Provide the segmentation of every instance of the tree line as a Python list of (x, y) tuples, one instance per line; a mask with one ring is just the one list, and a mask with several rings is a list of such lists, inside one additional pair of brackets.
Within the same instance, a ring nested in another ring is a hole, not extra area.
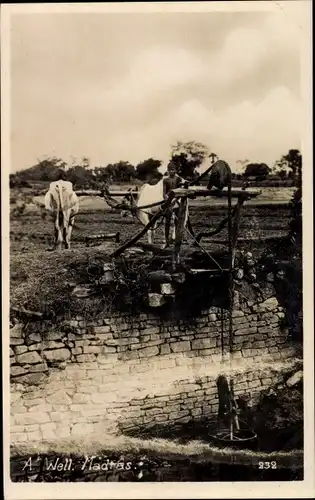
[[(57, 179), (60, 169), (67, 169), (67, 179), (78, 188), (96, 188), (102, 183), (130, 183), (138, 180), (143, 182), (153, 173), (155, 177), (163, 177), (158, 168), (162, 165), (161, 159), (149, 158), (134, 166), (128, 161), (121, 161), (103, 166), (90, 166), (89, 158), (85, 157), (69, 166), (62, 158), (54, 157), (49, 157), (39, 161), (34, 166), (10, 175), (10, 187), (25, 187), (30, 186), (36, 182), (52, 182)], [(300, 151), (296, 149), (291, 149), (284, 155), (271, 167), (264, 163), (254, 163), (247, 160), (237, 160), (241, 167), (242, 173), (233, 173), (233, 179), (239, 180), (246, 179), (257, 182), (269, 179), (278, 180), (292, 179), (292, 184), (296, 184), (301, 175), (302, 159)], [(196, 141), (183, 142), (179, 141), (174, 145), (172, 145), (170, 158), (177, 167), (178, 174), (186, 179), (191, 180), (198, 177), (198, 170), (203, 163), (215, 162), (218, 157), (214, 152), (210, 152), (209, 148), (203, 144)]]

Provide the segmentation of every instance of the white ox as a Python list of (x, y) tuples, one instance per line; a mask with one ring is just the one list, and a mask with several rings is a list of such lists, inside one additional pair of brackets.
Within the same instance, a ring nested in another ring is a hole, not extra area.
[(51, 183), (48, 191), (45, 196), (45, 208), (53, 213), (55, 219), (54, 223), (55, 227), (55, 245), (57, 250), (60, 250), (63, 240), (65, 244), (65, 248), (69, 249), (72, 230), (74, 222), (74, 216), (79, 212), (79, 201), (77, 195), (73, 190), (73, 186), (71, 182), (62, 180), (59, 180)]
[[(153, 185), (147, 183), (143, 184), (135, 196), (131, 193), (126, 195), (124, 199), (133, 205), (135, 203), (137, 207), (145, 207), (148, 205), (157, 203), (163, 201), (163, 178), (160, 181)], [(135, 215), (141, 223), (145, 226), (149, 223), (151, 217), (161, 209), (161, 204), (156, 206), (141, 209), (137, 208)], [(152, 228), (148, 230), (148, 243), (151, 245), (158, 222), (158, 220)], [(172, 225), (172, 239), (175, 240), (176, 228), (176, 219)], [(186, 227), (187, 220), (189, 222), (188, 213), (188, 203), (185, 213), (185, 219), (184, 223)], [(123, 213), (124, 217), (128, 212), (124, 211)], [(179, 205), (176, 201), (176, 207)]]

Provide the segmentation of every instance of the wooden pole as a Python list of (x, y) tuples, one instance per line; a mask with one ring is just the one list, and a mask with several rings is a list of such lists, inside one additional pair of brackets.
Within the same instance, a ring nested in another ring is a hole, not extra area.
[[(207, 197), (207, 196), (219, 198), (225, 198), (230, 196), (228, 190), (210, 189), (212, 190), (203, 189), (181, 188), (177, 188), (172, 191), (175, 197), (175, 198), (188, 196), (189, 198), (202, 197)], [(261, 194), (261, 191), (256, 189), (248, 190), (235, 189), (231, 189), (231, 197), (241, 198), (248, 199), (255, 198)]]
[(171, 202), (171, 198), (168, 198), (168, 199), (165, 204), (163, 209), (161, 209), (158, 213), (154, 215), (147, 225), (138, 233), (131, 239), (129, 240), (109, 255), (109, 258), (115, 258), (125, 251), (128, 248), (136, 243), (143, 235), (147, 233), (148, 229), (150, 229), (160, 217), (162, 217), (168, 208)]
[(187, 212), (187, 205), (188, 201), (186, 196), (180, 199), (177, 218), (176, 227), (173, 260), (173, 268), (175, 268), (177, 261), (178, 263), (179, 254), (183, 238), (186, 220)]
[(240, 222), (241, 209), (243, 205), (245, 199), (241, 198), (240, 198), (237, 203), (235, 213), (234, 220), (232, 228), (231, 249), (232, 265), (234, 268), (234, 264), (236, 253), (236, 246), (238, 237)]

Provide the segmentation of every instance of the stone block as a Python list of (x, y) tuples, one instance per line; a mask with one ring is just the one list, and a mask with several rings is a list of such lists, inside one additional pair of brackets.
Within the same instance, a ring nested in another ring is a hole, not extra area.
[(74, 355), (77, 355), (82, 353), (82, 347), (76, 347), (71, 349), (71, 353)]
[(62, 349), (50, 350), (44, 351), (43, 354), (44, 358), (50, 362), (66, 361), (70, 358), (71, 354), (70, 350), (65, 348), (60, 348)]
[(289, 387), (292, 387), (298, 383), (302, 381), (303, 377), (303, 371), (301, 370), (299, 370), (286, 381), (286, 385)]
[(14, 420), (15, 424), (19, 425), (40, 424), (45, 423), (50, 421), (49, 414), (47, 413), (37, 412), (27, 412), (29, 413), (17, 414), (14, 416)]
[(259, 355), (261, 350), (253, 348), (251, 349), (243, 349), (242, 351), (243, 357), (254, 357)]
[(54, 440), (56, 437), (55, 431), (57, 426), (56, 427), (56, 423), (52, 422), (47, 423), (43, 424), (40, 427), (41, 432), (44, 440)]
[(65, 420), (65, 417), (61, 413), (52, 411), (54, 412), (50, 412), (50, 420), (53, 422), (61, 422)]
[(33, 373), (38, 372), (43, 372), (48, 371), (48, 367), (46, 362), (45, 362), (33, 365), (31, 365), (28, 369), (29, 371)]
[(212, 348), (216, 347), (216, 339), (214, 338), (200, 338), (202, 339), (193, 340), (191, 343), (191, 348), (194, 350), (199, 350)]
[(93, 332), (96, 336), (110, 333), (111, 329), (109, 325), (104, 325), (100, 326), (94, 326), (93, 328)]
[(96, 346), (86, 345), (88, 346), (83, 346), (83, 353), (85, 354), (89, 354), (93, 353), (96, 354), (100, 354), (102, 351), (102, 347), (100, 346)]
[(66, 347), (64, 346), (66, 345), (62, 342), (57, 342), (53, 340), (46, 340), (44, 341), (43, 342), (43, 348), (46, 349), (58, 349)]
[(11, 366), (10, 371), (10, 375), (14, 377), (20, 375), (25, 374), (28, 372), (23, 367), (16, 365), (18, 366)]
[(160, 346), (160, 354), (163, 355), (170, 354), (171, 350), (170, 352), (170, 346), (168, 344), (164, 344)]
[(233, 318), (242, 317), (244, 316), (244, 312), (241, 310), (233, 310), (232, 312), (232, 316)]
[(266, 348), (266, 344), (265, 341), (259, 340), (254, 340), (253, 345), (254, 348), (262, 349)]
[(42, 338), (40, 334), (38, 333), (30, 333), (26, 338), (26, 342), (28, 345), (33, 343), (37, 343), (42, 341)]
[(175, 294), (176, 290), (171, 283), (162, 283), (161, 286), (161, 294), (164, 295), (171, 295)]
[(35, 398), (33, 399), (24, 399), (23, 402), (26, 407), (30, 407), (35, 406), (42, 404), (43, 399), (41, 398)]
[(66, 405), (72, 404), (71, 403), (71, 398), (70, 398), (65, 390), (59, 390), (48, 396), (46, 398), (47, 403)]
[(11, 436), (11, 441), (12, 443), (16, 442), (25, 442), (29, 439), (28, 438), (26, 433), (16, 433)]
[(268, 348), (268, 352), (273, 354), (274, 353), (278, 353), (279, 351), (279, 347), (275, 346), (274, 347), (270, 347)]
[(174, 353), (182, 352), (186, 352), (191, 350), (191, 345), (189, 341), (182, 341), (178, 342), (175, 342), (170, 345), (171, 352)]
[(82, 355), (77, 355), (77, 362), (82, 363), (95, 361), (96, 359), (96, 358), (95, 354), (80, 354)]
[(40, 442), (42, 439), (42, 435), (40, 431), (38, 430), (36, 431), (26, 431), (27, 433), (27, 441), (30, 442)]
[(274, 325), (278, 323), (279, 323), (279, 317), (276, 315), (274, 315), (270, 320), (270, 324)]
[[(97, 362), (100, 364), (111, 364), (116, 363), (118, 359), (118, 355), (116, 354), (108, 354), (104, 355), (100, 354), (98, 355), (97, 356)], [(129, 353), (125, 353), (123, 354), (127, 354)], [(132, 358), (130, 359), (134, 359), (136, 358)], [(131, 352), (130, 354), (132, 354)]]
[(242, 325), (249, 324), (248, 318), (244, 316), (240, 316), (233, 319), (233, 326), (234, 324), (236, 329), (238, 325)]
[(245, 328), (242, 328), (238, 329), (235, 331), (235, 335), (247, 335), (257, 333), (257, 327), (249, 327)]
[[(140, 359), (141, 358), (150, 357), (155, 356), (159, 354), (159, 349), (157, 346), (154, 346), (150, 347), (146, 347), (138, 351)], [(130, 358), (128, 359), (133, 359), (131, 358)]]
[(20, 433), (24, 432), (25, 427), (24, 425), (20, 426), (22, 425), (10, 425), (10, 432), (11, 436), (13, 434)]
[(10, 343), (11, 347), (13, 344), (13, 346), (20, 345), (24, 344), (24, 340), (21, 338), (15, 338), (11, 337), (10, 339)]
[(22, 354), (28, 351), (28, 349), (25, 345), (21, 345), (19, 346), (15, 346), (14, 348), (14, 352), (11, 347), (10, 350), (10, 356), (15, 354)]
[(72, 403), (74, 404), (83, 403), (87, 403), (91, 401), (91, 394), (79, 393), (75, 393), (72, 399)]
[(47, 376), (43, 372), (39, 372), (37, 373), (32, 373), (16, 377), (14, 381), (22, 384), (33, 385), (39, 385), (44, 382)]
[(148, 305), (151, 307), (160, 307), (166, 303), (166, 300), (164, 295), (155, 293), (148, 293)]
[[(11, 411), (11, 415), (19, 414), (21, 413), (25, 413), (27, 412), (27, 408), (22, 404), (11, 404), (10, 411)], [(22, 403), (21, 401), (20, 403)]]
[(144, 335), (156, 335), (160, 333), (160, 328), (158, 327), (154, 327), (155, 326), (151, 327), (147, 327), (142, 330), (141, 334)]
[(272, 311), (278, 308), (278, 301), (276, 297), (271, 297), (259, 304), (253, 306), (253, 311), (256, 312)]
[(53, 411), (56, 412), (63, 413), (67, 413), (69, 410), (69, 406), (67, 405), (57, 404), (53, 404)]
[(82, 436), (90, 434), (94, 432), (94, 424), (92, 423), (77, 423), (75, 424), (74, 424), (72, 429), (71, 431), (71, 435), (76, 436)]
[(65, 333), (64, 332), (50, 331), (52, 332), (47, 332), (47, 334), (45, 334), (45, 338), (46, 338), (51, 341), (61, 340), (65, 341), (66, 339), (71, 340), (75, 340), (76, 336), (72, 333), (68, 333), (65, 337)]
[(37, 344), (32, 344), (28, 346), (28, 351), (37, 351), (41, 352), (43, 349), (43, 344), (41, 343), (35, 343)]
[(32, 406), (30, 411), (38, 413), (50, 413), (52, 410), (52, 405), (48, 403), (44, 402), (42, 402), (38, 405)]
[(201, 408), (196, 408), (191, 410), (191, 415), (194, 417), (201, 416), (202, 414), (202, 412)]
[(106, 345), (100, 348), (101, 350), (101, 354), (113, 354), (117, 352), (117, 347), (114, 347)]
[(10, 338), (23, 338), (23, 325), (18, 323), (17, 322), (10, 330)]

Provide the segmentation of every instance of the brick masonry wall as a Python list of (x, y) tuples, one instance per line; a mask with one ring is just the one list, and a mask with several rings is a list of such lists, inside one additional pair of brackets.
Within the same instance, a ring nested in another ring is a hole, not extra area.
[[(284, 313), (274, 296), (260, 303), (235, 304), (238, 308), (233, 311), (234, 325), (234, 350), (232, 359), (221, 358), (221, 327), (220, 310), (213, 307), (202, 312), (193, 325), (180, 321), (163, 320), (155, 315), (140, 314), (137, 318), (124, 314), (117, 314), (88, 323), (81, 317), (60, 323), (57, 330), (38, 323), (26, 328), (18, 323), (10, 331), (11, 389), (11, 442), (48, 440), (99, 432), (128, 431), (176, 422), (181, 423), (216, 414), (217, 410), (216, 379), (219, 373), (234, 372), (236, 394), (248, 393), (255, 399), (260, 392), (278, 379), (284, 366), (295, 356), (295, 348), (289, 344), (281, 324)], [(227, 317), (224, 321), (224, 340), (227, 347)]]

